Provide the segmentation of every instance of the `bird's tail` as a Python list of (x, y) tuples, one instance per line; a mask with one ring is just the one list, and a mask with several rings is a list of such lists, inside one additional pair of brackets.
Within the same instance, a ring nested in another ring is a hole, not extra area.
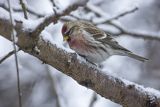
[(128, 56), (137, 60), (144, 62), (148, 60), (149, 60), (149, 59), (142, 57), (132, 53), (133, 52), (127, 52), (127, 56)]

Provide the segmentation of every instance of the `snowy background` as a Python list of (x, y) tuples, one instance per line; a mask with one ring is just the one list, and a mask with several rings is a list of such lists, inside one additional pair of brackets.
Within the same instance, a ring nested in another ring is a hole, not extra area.
[[(23, 107), (85, 107), (89, 107), (93, 94), (91, 90), (79, 85), (78, 83), (71, 78), (63, 74), (52, 67), (42, 63), (41, 61), (33, 57), (28, 54), (21, 51), (18, 53), (18, 57), (20, 70), (20, 74), (22, 93), (22, 97)], [(118, 56), (114, 56), (110, 58), (103, 63), (104, 68), (103, 69), (104, 72), (108, 72), (112, 74), (140, 84), (146, 87), (152, 87), (156, 89), (160, 89), (160, 48), (160, 42), (140, 39), (134, 38), (127, 36), (122, 36), (116, 38), (119, 43), (123, 46), (130, 50), (139, 55), (144, 56), (150, 59), (147, 63), (142, 63), (133, 59), (126, 57)], [(138, 11), (120, 18), (117, 22), (126, 29), (130, 31), (159, 34), (160, 28), (160, 0), (95, 0), (91, 0), (87, 5), (93, 4), (104, 12), (107, 18), (111, 18), (124, 11), (133, 9), (135, 7), (139, 7)], [(16, 74), (14, 57), (12, 56), (0, 64), (0, 107), (17, 107), (18, 101), (16, 81)], [(63, 42), (61, 32), (62, 22), (58, 22), (56, 25), (51, 24), (42, 32), (42, 36), (58, 46), (63, 47)], [(50, 0), (26, 0), (25, 2), (28, 7), (39, 14), (44, 15), (49, 15), (53, 13), (53, 6)], [(7, 53), (13, 49), (12, 43), (5, 39), (0, 36), (0, 58), (7, 54)], [(95, 103), (94, 107), (119, 107), (121, 106), (110, 101), (105, 99), (98, 95), (98, 99)], [(85, 15), (82, 8), (77, 9), (79, 10), (71, 13), (77, 16), (81, 16), (81, 18), (89, 18), (94, 16), (92, 13)], [(61, 8), (66, 8), (73, 0), (55, 0), (57, 5)], [(21, 8), (18, 0), (11, 0), (12, 7), (16, 9)], [(115, 32), (115, 28), (102, 25), (97, 26), (105, 30), (108, 28), (111, 32)], [(23, 13), (14, 11), (15, 15), (23, 17)], [(38, 18), (30, 14), (29, 19), (31, 20), (35, 20)], [(7, 5), (6, 0), (0, 0), (1, 4)], [(0, 11), (4, 11), (4, 9), (0, 7)], [(99, 19), (95, 19), (94, 22), (99, 21)]]

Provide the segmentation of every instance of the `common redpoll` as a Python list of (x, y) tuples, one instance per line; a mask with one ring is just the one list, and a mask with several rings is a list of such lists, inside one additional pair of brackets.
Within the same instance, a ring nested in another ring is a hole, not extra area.
[(78, 54), (81, 56), (85, 57), (89, 62), (96, 63), (100, 63), (107, 59), (109, 57), (113, 55), (129, 56), (130, 57), (140, 61), (144, 61), (149, 60), (145, 58), (132, 53), (132, 52), (119, 45), (117, 41), (110, 36), (112, 35), (107, 34), (103, 31), (98, 28), (91, 23), (84, 21), (71, 21), (64, 23), (64, 24), (62, 28), (62, 33), (64, 41), (67, 41), (71, 49), (72, 49)]

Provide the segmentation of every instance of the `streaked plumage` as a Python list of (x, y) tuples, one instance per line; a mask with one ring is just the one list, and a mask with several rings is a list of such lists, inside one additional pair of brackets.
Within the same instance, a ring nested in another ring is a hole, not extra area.
[(116, 41), (109, 35), (92, 24), (88, 22), (82, 21), (69, 21), (64, 24), (62, 28), (62, 34), (64, 38), (65, 39), (66, 39), (71, 49), (75, 50), (78, 54), (86, 58), (89, 62), (96, 63), (100, 63), (107, 59), (109, 57), (113, 55), (117, 55), (128, 56), (141, 61), (146, 61), (147, 59), (140, 56), (134, 54), (130, 51), (119, 45), (117, 41)]

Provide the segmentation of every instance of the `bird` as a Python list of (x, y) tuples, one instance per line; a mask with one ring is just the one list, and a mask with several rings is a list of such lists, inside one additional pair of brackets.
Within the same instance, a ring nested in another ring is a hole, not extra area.
[(73, 50), (79, 55), (83, 57), (89, 62), (98, 64), (101, 63), (107, 59), (111, 56), (115, 55), (126, 56), (130, 57), (143, 62), (147, 61), (148, 59), (141, 56), (135, 54), (129, 50), (123, 47), (115, 40), (113, 36), (107, 33), (106, 33), (102, 30), (90, 22), (85, 21), (81, 20), (77, 20), (75, 21), (68, 21), (63, 24), (61, 31), (63, 38), (63, 40), (67, 42), (68, 43), (70, 48)]

